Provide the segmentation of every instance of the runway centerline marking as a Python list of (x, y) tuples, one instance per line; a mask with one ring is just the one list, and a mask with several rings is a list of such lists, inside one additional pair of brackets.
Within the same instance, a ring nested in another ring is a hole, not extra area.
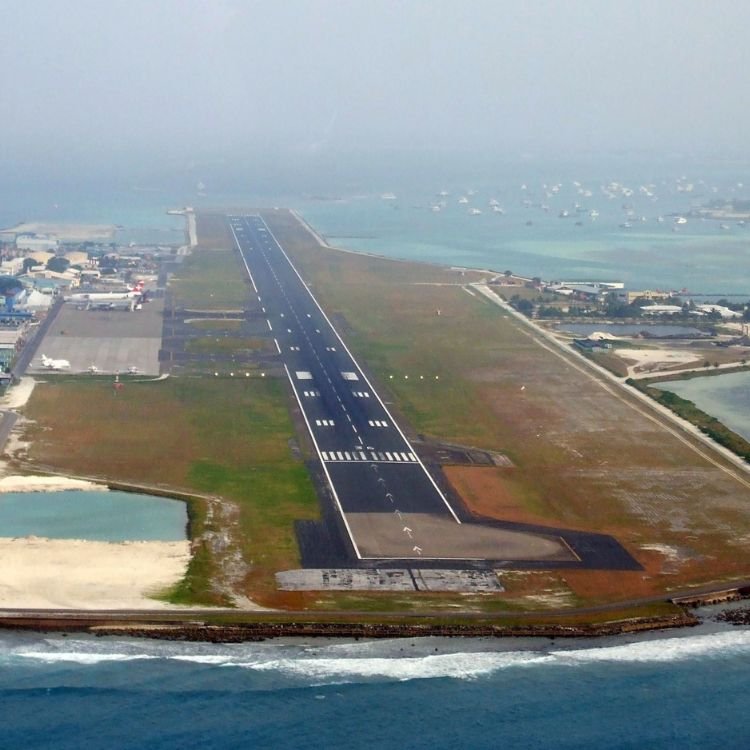
[[(267, 287), (263, 286), (266, 300), (273, 298), (275, 302), (266, 302), (266, 308), (271, 317), (275, 314), (299, 326), (296, 335), (303, 334), (298, 346), (281, 336), (275, 340), (283, 361), (313, 365), (305, 370), (291, 370), (284, 364), (285, 370), (318, 454), (323, 462), (368, 463), (368, 453), (375, 462), (415, 465), (432, 486), (430, 491), (424, 483), (414, 485), (417, 501), (428, 506), (433, 497), (443, 503), (456, 522), (461, 522), (419, 458), (412, 451), (410, 443), (369, 381), (288, 256), (267, 226), (261, 227), (262, 218), (250, 216), (233, 220), (242, 223), (245, 231), (233, 232), (240, 255), (260, 301), (260, 296), (247, 261), (253, 260), (258, 282), (270, 284), (274, 294), (269, 296)], [(345, 438), (340, 427), (327, 433), (326, 441), (340, 440), (340, 447), (327, 445), (324, 453), (320, 449), (305, 409), (315, 409), (319, 429), (328, 421), (327, 413), (338, 401), (354, 433), (372, 417), (369, 425), (396, 429), (379, 431), (380, 439), (391, 438), (387, 451), (375, 441), (374, 435), (367, 440), (376, 444), (366, 450), (361, 436)], [(340, 493), (331, 475), (324, 471), (338, 509), (342, 516), (357, 556), (362, 559), (345, 515), (354, 511), (347, 498), (347, 512), (343, 508)], [(324, 396), (315, 407), (309, 399), (322, 396), (320, 391), (303, 391), (308, 407), (301, 400), (295, 381), (316, 379)], [(347, 379), (360, 381), (371, 389), (354, 391), (342, 387)], [(301, 285), (305, 299), (300, 298), (296, 282), (290, 284), (289, 268)], [(353, 398), (360, 400), (356, 408), (348, 411)], [(351, 450), (352, 443), (358, 443), (363, 450)], [(338, 345), (325, 344), (334, 336)], [(304, 310), (309, 300), (315, 309)], [(380, 407), (390, 420), (379, 416)], [(313, 330), (319, 337), (312, 343)], [(371, 404), (362, 403), (361, 399), (371, 399)], [(267, 240), (260, 242), (260, 231)], [(272, 323), (268, 320), (269, 329), (273, 330)], [(283, 256), (286, 263), (279, 265)], [(327, 407), (321, 414), (320, 406)]]

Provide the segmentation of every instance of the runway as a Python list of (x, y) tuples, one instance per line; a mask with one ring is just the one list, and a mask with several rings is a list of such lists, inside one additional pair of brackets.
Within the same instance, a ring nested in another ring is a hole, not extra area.
[(579, 559), (560, 538), (553, 535), (518, 534), (510, 544), (508, 531), (464, 523), (422, 463), (410, 443), (263, 219), (258, 216), (229, 216), (229, 222), (246, 271), (307, 426), (356, 557), (360, 559), (526, 559), (575, 560)]

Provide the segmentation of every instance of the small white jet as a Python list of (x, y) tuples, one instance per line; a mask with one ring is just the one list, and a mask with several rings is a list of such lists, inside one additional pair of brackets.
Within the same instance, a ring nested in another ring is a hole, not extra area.
[(138, 367), (134, 366), (130, 366), (129, 368), (128, 366), (128, 373), (133, 375), (138, 374), (139, 370), (138, 371)]
[(94, 364), (93, 364), (89, 366), (88, 371), (91, 374), (95, 375), (100, 373), (102, 371)]
[(65, 370), (69, 370), (71, 366), (69, 361), (65, 359), (52, 359), (43, 354), (42, 355), (42, 366), (46, 369), (57, 371)]

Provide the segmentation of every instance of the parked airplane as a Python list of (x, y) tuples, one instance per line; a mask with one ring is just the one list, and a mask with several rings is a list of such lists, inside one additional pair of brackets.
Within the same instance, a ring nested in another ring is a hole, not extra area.
[(139, 281), (135, 286), (131, 287), (124, 291), (114, 292), (100, 292), (78, 293), (73, 294), (67, 297), (65, 301), (82, 303), (83, 302), (107, 302), (117, 300), (137, 299), (143, 295), (143, 281)]
[(52, 370), (68, 370), (71, 366), (69, 361), (64, 359), (53, 359), (46, 357), (46, 355), (42, 354), (42, 367)]
[(91, 374), (98, 374), (101, 372), (99, 368), (94, 364), (93, 364), (89, 366), (88, 371)]

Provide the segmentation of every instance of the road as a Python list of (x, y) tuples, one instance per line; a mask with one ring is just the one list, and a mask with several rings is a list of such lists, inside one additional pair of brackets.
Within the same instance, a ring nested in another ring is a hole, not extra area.
[[(367, 555), (360, 530), (361, 514), (387, 517), (395, 538), (398, 557), (420, 557), (419, 530), (401, 521), (418, 513), (459, 525), (459, 518), (420, 460), (413, 448), (265, 222), (258, 216), (230, 217), (230, 222), (243, 262), (261, 306), (308, 428), (356, 556), (361, 559)], [(388, 554), (387, 544), (379, 552)]]

